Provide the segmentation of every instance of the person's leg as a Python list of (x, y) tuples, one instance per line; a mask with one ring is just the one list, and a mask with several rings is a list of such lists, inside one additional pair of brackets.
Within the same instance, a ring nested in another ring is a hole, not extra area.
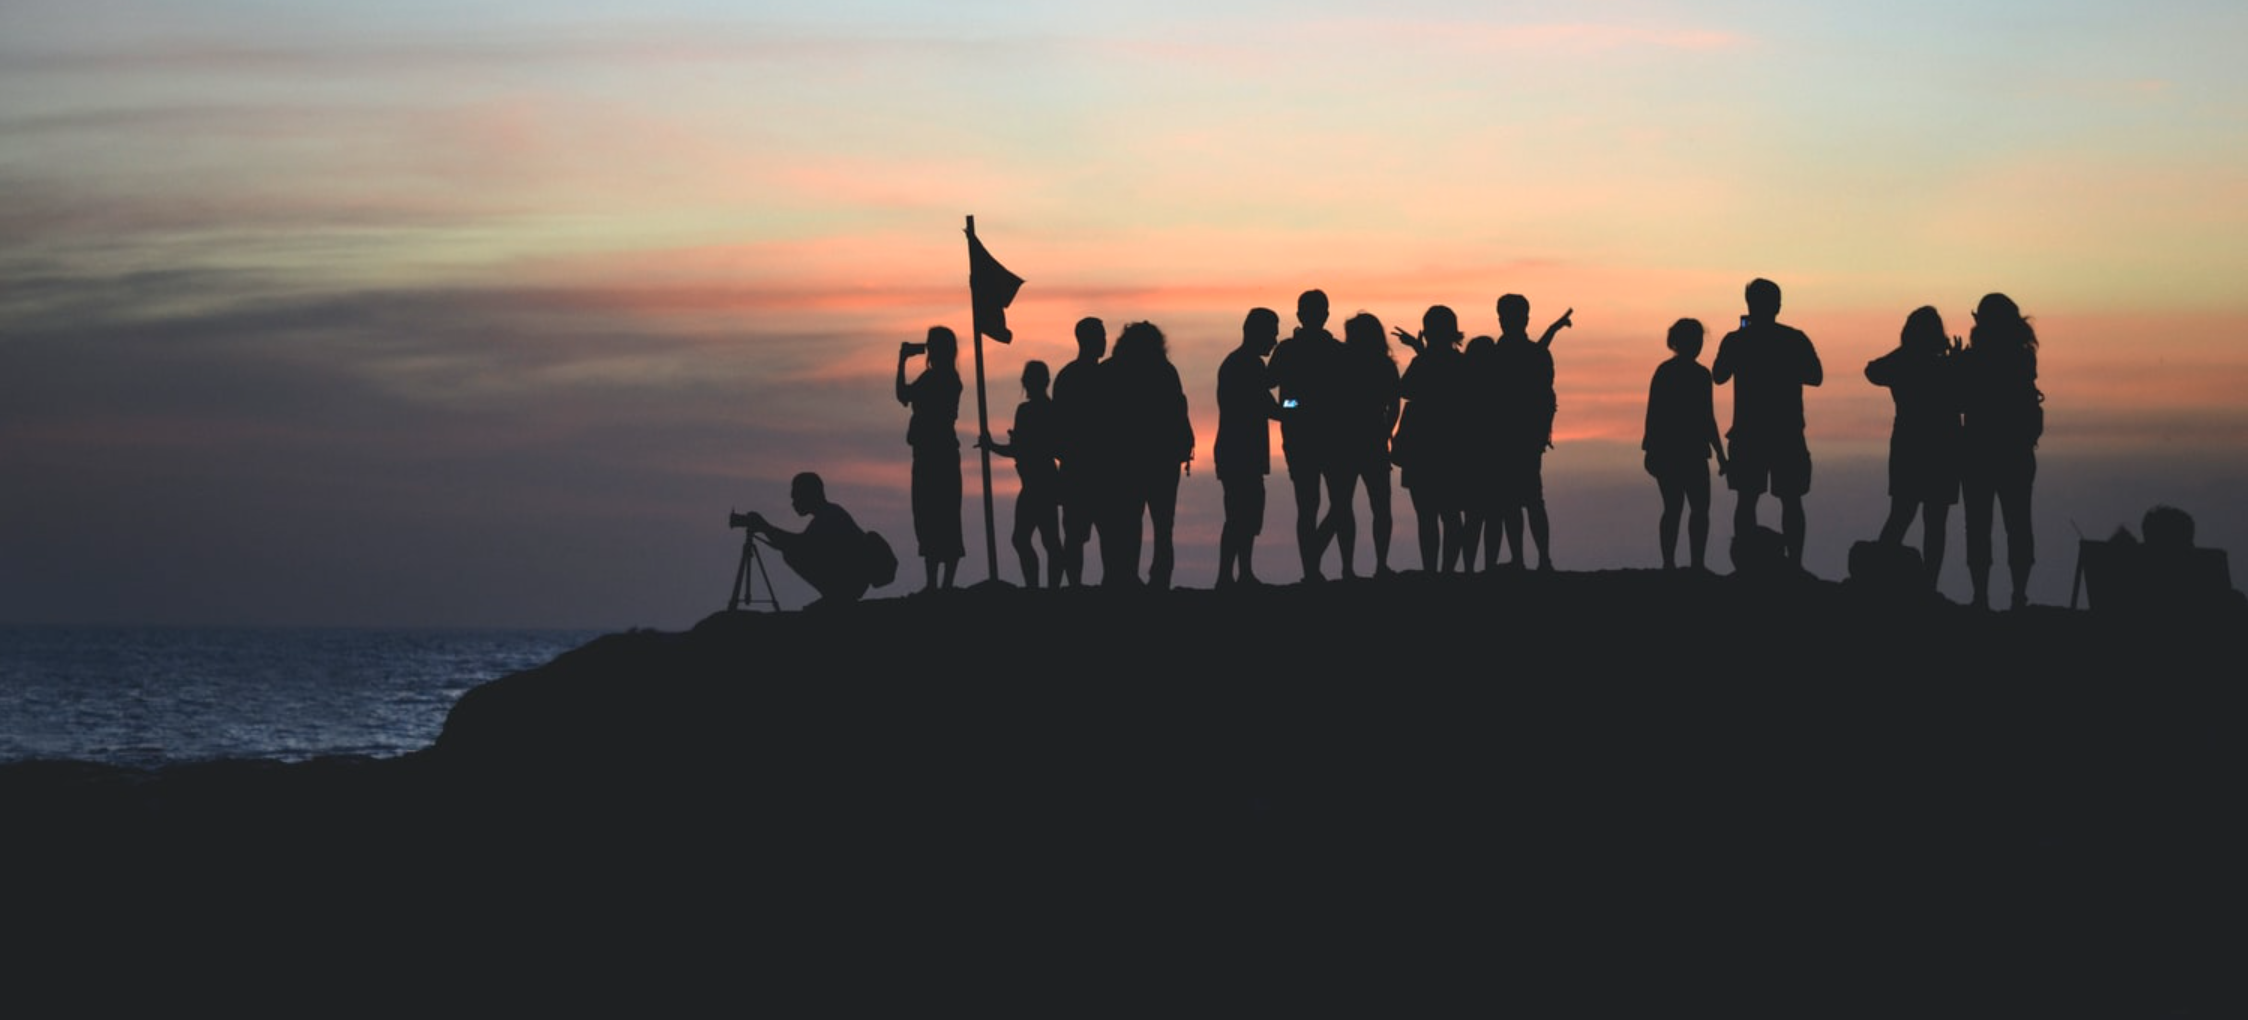
[(1041, 491), (1033, 506), (1033, 531), (1044, 553), (1046, 565), (1046, 588), (1055, 589), (1061, 587), (1063, 576), (1062, 543), (1058, 494), (1048, 489)]
[(1181, 477), (1180, 468), (1174, 464), (1156, 468), (1148, 484), (1147, 510), (1152, 537), (1152, 547), (1148, 579), (1151, 586), (1159, 590), (1170, 588), (1174, 565), (1173, 537), (1178, 489)]
[(1964, 485), (1966, 557), (1972, 590), (1972, 605), (1980, 610), (1989, 608), (1988, 582), (1992, 558), (1991, 537), (1993, 491), (1987, 482), (1977, 477)]
[(1711, 498), (1711, 485), (1706, 466), (1697, 465), (1693, 473), (1684, 477), (1683, 489), (1688, 507), (1689, 566), (1697, 571), (1705, 569), (1705, 555), (1710, 524), (1709, 509)]
[(1782, 509), (1782, 533), (1786, 557), (1793, 566), (1801, 568), (1807, 528), (1802, 495), (1790, 495), (1780, 497)]
[[(1523, 471), (1523, 504), (1532, 545), (1536, 554), (1536, 568), (1542, 571), (1552, 569), (1549, 546), (1550, 531), (1546, 507), (1543, 497), (1542, 474), (1543, 449), (1528, 454)], [(1517, 547), (1517, 558), (1521, 559), (1522, 550)]]
[(1266, 510), (1266, 488), (1264, 475), (1258, 473), (1245, 480), (1245, 515), (1246, 526), (1240, 537), (1237, 549), (1238, 565), (1237, 581), (1248, 584), (1261, 583), (1253, 568), (1253, 555), (1256, 541), (1261, 532)]
[(1220, 476), (1224, 515), (1219, 540), (1219, 552), (1216, 581), (1218, 587), (1230, 586), (1235, 581), (1235, 565), (1240, 558), (1241, 534), (1245, 527), (1241, 512), (1243, 498), (1240, 489), (1246, 483), (1240, 478)]
[(1388, 560), (1393, 527), (1390, 473), (1386, 465), (1378, 465), (1367, 470), (1364, 477), (1371, 519), (1372, 543), (1376, 561), (1376, 575), (1385, 575), (1391, 572)]
[(1541, 495), (1532, 497), (1525, 507), (1528, 528), (1537, 557), (1536, 567), (1540, 570), (1553, 570), (1549, 553), (1549, 522), (1544, 502)]
[(1442, 569), (1442, 547), (1443, 537), (1441, 519), (1433, 496), (1426, 493), (1426, 483), (1418, 487), (1408, 488), (1408, 495), (1414, 511), (1422, 571), (1433, 574)]
[(1355, 542), (1356, 528), (1355, 507), (1356, 471), (1338, 468), (1327, 473), (1328, 516), (1320, 528), (1322, 546), (1329, 537), (1334, 541), (1339, 554), (1342, 576), (1346, 578), (1356, 577), (1355, 560)]
[(1437, 509), (1440, 531), (1440, 570), (1446, 574), (1463, 570), (1463, 547), (1468, 531), (1466, 509), (1457, 502), (1459, 493), (1439, 489), (1439, 503)]
[(1686, 501), (1686, 490), (1675, 479), (1658, 476), (1657, 481), (1662, 504), (1662, 511), (1658, 523), (1658, 539), (1663, 569), (1675, 569), (1677, 543), (1682, 512)]
[(2027, 590), (2031, 571), (2035, 561), (2035, 542), (2032, 528), (2031, 495), (2035, 471), (2034, 459), (2026, 459), (2010, 473), (1998, 493), (2001, 514), (2006, 528), (2010, 570), (2012, 582), (2011, 606), (2021, 608), (2027, 605)]
[(1911, 497), (1892, 494), (1889, 501), (1888, 511), (1878, 537), (1880, 543), (1890, 545), (1898, 545), (1902, 543), (1916, 511), (1922, 506)]
[(1071, 468), (1065, 465), (1061, 468), (1057, 512), (1060, 529), (1060, 548), (1057, 561), (1063, 577), (1070, 586), (1082, 584), (1082, 548), (1090, 533), (1090, 524), (1084, 518), (1084, 512), (1077, 488), (1081, 483)]
[[(1500, 512), (1499, 518), (1503, 535), (1490, 537), (1490, 546), (1486, 554), (1487, 566), (1523, 567), (1528, 562), (1524, 552), (1523, 538), (1524, 526), (1524, 507), (1519, 501), (1509, 501)], [(1509, 551), (1503, 563), (1499, 556), (1499, 540), (1502, 536)]]
[(1754, 532), (1758, 525), (1758, 516), (1757, 509), (1760, 493), (1742, 490), (1736, 493), (1736, 505), (1733, 522), (1733, 530), (1736, 541)]
[(1938, 500), (1928, 500), (1921, 509), (1924, 569), (1929, 590), (1935, 590), (1939, 581), (1943, 559), (1946, 554), (1949, 505)]
[(1011, 543), (1018, 555), (1024, 586), (1031, 589), (1039, 587), (1041, 565), (1033, 537), (1035, 528), (1031, 500), (1018, 494), (1015, 509)]
[(1114, 565), (1104, 563), (1104, 571), (1112, 569), (1120, 576), (1120, 583), (1126, 586), (1136, 586), (1144, 581), (1140, 571), (1142, 549), (1145, 543), (1149, 493), (1144, 478), (1133, 478), (1127, 485), (1128, 491), (1120, 499), (1116, 514), (1107, 520), (1118, 533)]
[(1318, 509), (1319, 494), (1323, 481), (1319, 473), (1308, 465), (1290, 463), (1289, 473), (1296, 509), (1295, 527), (1304, 580), (1321, 580)]
[(1461, 537), (1458, 546), (1458, 561), (1462, 572), (1474, 574), (1481, 566), (1480, 552), (1483, 539), (1493, 517), (1489, 508), (1479, 501), (1463, 510), (1459, 532)]

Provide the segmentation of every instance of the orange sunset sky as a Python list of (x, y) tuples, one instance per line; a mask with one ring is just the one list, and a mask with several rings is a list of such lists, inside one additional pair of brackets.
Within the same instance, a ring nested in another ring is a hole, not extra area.
[[(2193, 513), (2204, 545), (2248, 550), (2248, 239), (2247, 9), (2235, 4), (1337, 3), (943, 4), (24, 2), (0, 9), (0, 623), (684, 626), (723, 606), (739, 546), (730, 508), (786, 515), (787, 478), (807, 468), (907, 560), (892, 596), (919, 586), (906, 503), (905, 412), (890, 394), (896, 345), (938, 323), (969, 330), (963, 216), (1025, 285), (1009, 314), (1017, 342), (984, 345), (992, 424), (1005, 429), (1025, 359), (1066, 362), (1078, 317), (1161, 325), (1188, 390), (1202, 451), (1181, 492), (1179, 583), (1212, 581), (1220, 494), (1207, 468), (1215, 370), (1252, 305), (1290, 314), (1304, 288), (1410, 329), (1430, 303), (1454, 306), (1469, 333), (1492, 332), (1500, 293), (1527, 295), (1535, 329), (1570, 307), (1577, 325), (1557, 339), (1558, 437), (1546, 465), (1555, 561), (1564, 570), (1655, 567), (1657, 498), (1636, 451), (1647, 386), (1670, 322), (1690, 315), (1722, 334), (1757, 275), (1783, 285), (1783, 319), (1812, 336), (1828, 376), (1806, 399), (1815, 468), (1806, 566), (1839, 580), (1849, 544), (1879, 530), (1890, 398), (1861, 375), (1918, 305), (1935, 305), (1960, 335), (1984, 292), (2007, 292), (2037, 324), (2048, 413), (2035, 505), (2040, 547), (2032, 600), (2066, 605), (2077, 536), (2103, 537), (2158, 502)], [(1257, 567), (1269, 581), (1296, 578), (1284, 475), (1276, 474)], [(988, 574), (972, 450), (963, 583)], [(1395, 562), (1417, 566), (1409, 504), (1400, 491)], [(1005, 545), (1014, 480), (997, 462), (997, 531)], [(1956, 511), (1944, 590), (1966, 592)], [(1730, 493), (1718, 492), (1712, 550), (1729, 537)], [(811, 597), (774, 563), (784, 606)]]

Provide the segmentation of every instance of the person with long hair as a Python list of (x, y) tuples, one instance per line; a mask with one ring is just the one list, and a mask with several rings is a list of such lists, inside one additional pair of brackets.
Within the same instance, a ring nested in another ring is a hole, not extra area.
[(1965, 505), (1967, 555), (1975, 608), (1989, 609), (1989, 573), (1993, 561), (1992, 534), (1994, 501), (2006, 530), (2012, 608), (2027, 606), (2027, 589), (2035, 554), (2030, 497), (2036, 473), (2035, 451), (2044, 428), (2043, 395), (2037, 385), (2038, 340), (2031, 323), (2006, 294), (1991, 293), (1981, 298), (1961, 361), (1963, 451), (1962, 478)]
[[(897, 400), (911, 410), (907, 440), (912, 451), (911, 496), (915, 532), (926, 575), (924, 591), (953, 587), (958, 563), (965, 555), (961, 511), (962, 487), (961, 448), (955, 429), (963, 386), (956, 368), (957, 336), (947, 327), (931, 326), (923, 343), (905, 342), (900, 345), (895, 384)], [(912, 356), (926, 353), (923, 371), (909, 383), (905, 365)]]
[(1946, 547), (1948, 510), (1958, 501), (1960, 482), (1958, 462), (1961, 428), (1958, 388), (1954, 379), (1956, 341), (1948, 338), (1939, 312), (1932, 306), (1921, 306), (1907, 317), (1896, 349), (1868, 363), (1864, 371), (1869, 382), (1889, 389), (1895, 406), (1888, 463), (1889, 509), (1878, 540), (1887, 545), (1900, 545), (1916, 514), (1922, 523), (1922, 568), (1929, 589), (1936, 587)]
[(1408, 491), (1415, 512), (1422, 569), (1430, 573), (1455, 571), (1461, 567), (1467, 495), (1461, 453), (1465, 427), (1462, 388), (1466, 383), (1459, 344), (1464, 340), (1455, 311), (1446, 305), (1432, 305), (1424, 312), (1421, 331), (1414, 335), (1399, 327), (1394, 330), (1396, 338), (1416, 354), (1400, 377), (1399, 391), (1403, 408), (1392, 444), (1392, 460), (1400, 467), (1399, 484)]
[(1168, 355), (1165, 337), (1154, 324), (1142, 321), (1127, 324), (1119, 333), (1111, 357), (1100, 366), (1099, 387), (1104, 407), (1100, 427), (1112, 430), (1108, 447), (1114, 457), (1115, 499), (1100, 525), (1104, 586), (1130, 587), (1141, 583), (1138, 570), (1143, 524), (1153, 534), (1146, 586), (1160, 590), (1170, 587), (1174, 566), (1173, 532), (1182, 466), (1192, 463), (1195, 438), (1182, 381)]
[(1340, 487), (1333, 495), (1327, 524), (1339, 552), (1343, 577), (1356, 577), (1355, 558), (1356, 521), (1353, 490), (1363, 481), (1366, 490), (1376, 576), (1390, 574), (1388, 558), (1392, 530), (1390, 444), (1400, 413), (1400, 376), (1382, 322), (1369, 312), (1360, 312), (1346, 321), (1337, 396), (1342, 402), (1336, 448)]

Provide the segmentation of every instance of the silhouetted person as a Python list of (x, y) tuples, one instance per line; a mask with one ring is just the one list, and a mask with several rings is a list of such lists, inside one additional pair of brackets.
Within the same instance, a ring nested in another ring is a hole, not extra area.
[(1745, 286), (1747, 313), (1740, 328), (1724, 336), (1712, 365), (1713, 383), (1733, 386), (1733, 419), (1727, 434), (1730, 453), (1729, 483), (1737, 498), (1733, 529), (1736, 545), (1757, 528), (1758, 500), (1768, 490), (1782, 506), (1782, 551), (1787, 562), (1800, 572), (1807, 528), (1802, 501), (1811, 484), (1812, 462), (1805, 436), (1803, 388), (1823, 384), (1823, 368), (1808, 335), (1775, 320), (1782, 304), (1779, 285), (1760, 277)]
[(1462, 354), (1458, 346), (1463, 338), (1453, 309), (1435, 304), (1424, 313), (1421, 333), (1415, 335), (1396, 328), (1395, 337), (1416, 353), (1398, 383), (1402, 408), (1391, 457), (1400, 469), (1399, 484), (1408, 490), (1415, 512), (1422, 569), (1429, 572), (1451, 572), (1460, 566), (1466, 498), (1462, 450), (1465, 434)]
[(2086, 553), (2098, 553), (2094, 558), (2080, 560), (2080, 566), (2095, 575), (2095, 611), (2167, 622), (2195, 619), (2214, 611), (2237, 611), (2248, 599), (2232, 587), (2228, 560), (2223, 550), (2198, 548), (2195, 544), (2195, 521), (2186, 511), (2169, 505), (2155, 505), (2142, 516), (2142, 540), (2121, 526), (2105, 543), (2086, 543)]
[(1095, 530), (1102, 501), (1097, 490), (1101, 480), (1097, 451), (1095, 375), (1108, 346), (1105, 325), (1099, 318), (1084, 317), (1074, 326), (1079, 355), (1061, 368), (1052, 381), (1052, 395), (1059, 432), (1060, 498), (1063, 539), (1061, 553), (1064, 579), (1073, 586), (1083, 584), (1084, 551)]
[(1697, 360), (1704, 346), (1705, 330), (1699, 319), (1681, 318), (1670, 327), (1665, 344), (1674, 354), (1657, 367), (1650, 384), (1642, 446), (1645, 469), (1657, 482), (1662, 504), (1658, 530), (1662, 564), (1665, 570), (1677, 568), (1676, 552), (1683, 510), (1688, 534), (1689, 567), (1704, 571), (1711, 495), (1709, 461), (1714, 454), (1721, 475), (1728, 471), (1727, 457), (1714, 414), (1713, 385), (1710, 371)]
[(1222, 361), (1217, 374), (1218, 431), (1214, 443), (1213, 460), (1223, 493), (1224, 520), (1220, 534), (1217, 586), (1260, 583), (1253, 569), (1253, 549), (1265, 516), (1266, 497), (1265, 480), (1270, 468), (1270, 425), (1278, 411), (1265, 358), (1275, 349), (1280, 321), (1275, 310), (1259, 307), (1246, 314), (1241, 344)]
[(1901, 545), (1916, 513), (1922, 522), (1922, 565), (1926, 584), (1933, 590), (1939, 578), (1945, 549), (1948, 511), (1958, 501), (1961, 430), (1959, 393), (1955, 378), (1957, 340), (1947, 336), (1939, 311), (1928, 305), (1911, 312), (1902, 330), (1898, 348), (1868, 363), (1864, 372), (1870, 383), (1889, 388), (1895, 407), (1888, 464), (1889, 509), (1879, 537), (1884, 544)]
[(1979, 302), (1966, 349), (1959, 356), (1964, 456), (1960, 466), (1965, 500), (1967, 557), (1976, 608), (1989, 608), (1988, 577), (1993, 560), (1991, 536), (1994, 499), (2004, 520), (2012, 582), (2011, 607), (2020, 608), (2027, 604), (2027, 588), (2035, 556), (2030, 497), (2036, 472), (2035, 450), (2043, 428), (2043, 396), (2037, 385), (2037, 339), (2030, 323), (2006, 294), (1990, 293)]
[(1160, 590), (1170, 587), (1174, 565), (1173, 533), (1182, 467), (1191, 461), (1195, 441), (1183, 384), (1168, 357), (1164, 334), (1150, 322), (1132, 322), (1119, 333), (1113, 354), (1100, 368), (1101, 426), (1109, 433), (1108, 456), (1113, 457), (1115, 499), (1102, 521), (1103, 586), (1129, 587), (1139, 583), (1138, 567), (1143, 525), (1153, 534), (1146, 585)]
[(1336, 452), (1340, 482), (1330, 509), (1328, 529), (1338, 548), (1344, 577), (1355, 577), (1356, 522), (1353, 491), (1362, 481), (1366, 491), (1376, 575), (1390, 574), (1388, 558), (1392, 529), (1390, 441), (1400, 414), (1400, 374), (1391, 351), (1388, 334), (1377, 317), (1362, 311), (1345, 322), (1344, 346), (1336, 390), (1340, 408)]
[(1064, 573), (1059, 518), (1060, 477), (1056, 453), (1059, 429), (1052, 402), (1047, 393), (1050, 372), (1044, 361), (1032, 360), (1025, 364), (1021, 379), (1026, 399), (1018, 406), (1007, 444), (994, 443), (988, 435), (979, 437), (978, 445), (1015, 461), (1019, 482), (1011, 544), (1018, 554), (1026, 588), (1038, 588), (1040, 583), (1040, 545), (1046, 550), (1047, 587), (1059, 587)]
[(783, 562), (816, 590), (820, 596), (806, 610), (859, 600), (869, 587), (863, 531), (843, 508), (827, 500), (822, 479), (816, 473), (804, 472), (793, 477), (789, 498), (795, 514), (809, 519), (801, 533), (782, 530), (758, 513), (748, 513), (748, 531), (763, 539), (782, 555)]
[[(924, 343), (901, 342), (896, 375), (896, 398), (911, 410), (907, 438), (912, 451), (911, 502), (919, 554), (925, 563), (925, 591), (953, 587), (958, 562), (964, 555), (961, 514), (962, 492), (961, 447), (954, 429), (963, 386), (956, 369), (957, 339), (948, 327), (932, 326)], [(909, 357), (926, 352), (923, 372), (909, 383), (904, 372)]]
[(1324, 580), (1320, 565), (1326, 534), (1320, 515), (1321, 492), (1339, 488), (1342, 471), (1335, 451), (1339, 401), (1335, 393), (1343, 345), (1326, 328), (1330, 306), (1323, 290), (1304, 291), (1297, 303), (1298, 328), (1274, 348), (1269, 367), (1280, 397), (1283, 451), (1296, 505), (1296, 533), (1305, 581)]
[[(1491, 505), (1513, 554), (1507, 565), (1524, 565), (1523, 534), (1525, 516), (1539, 571), (1552, 569), (1549, 553), (1549, 526), (1542, 488), (1543, 453), (1552, 446), (1552, 428), (1557, 408), (1551, 343), (1559, 330), (1572, 326), (1573, 309), (1566, 311), (1534, 341), (1526, 331), (1531, 307), (1524, 296), (1510, 293), (1499, 298), (1495, 307), (1502, 331), (1489, 348), (1488, 360), (1497, 429), (1490, 439), (1495, 491)], [(1486, 534), (1486, 566), (1498, 566), (1499, 532)]]

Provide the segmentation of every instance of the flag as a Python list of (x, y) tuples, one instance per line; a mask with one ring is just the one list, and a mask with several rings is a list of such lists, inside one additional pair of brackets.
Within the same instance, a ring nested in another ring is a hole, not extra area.
[(1011, 333), (1006, 324), (1005, 312), (1024, 282), (993, 258), (976, 235), (971, 216), (967, 229), (970, 251), (970, 282), (974, 315), (974, 328), (977, 335), (990, 337), (1002, 343), (1011, 342)]

